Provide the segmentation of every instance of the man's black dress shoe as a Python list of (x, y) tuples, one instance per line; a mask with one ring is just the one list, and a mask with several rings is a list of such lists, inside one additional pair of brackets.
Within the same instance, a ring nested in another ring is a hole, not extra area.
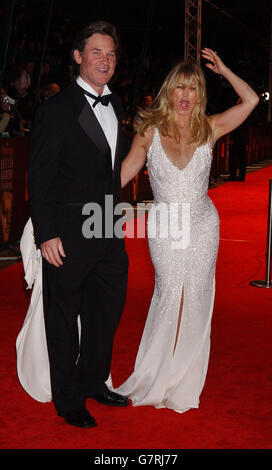
[(108, 390), (101, 393), (95, 394), (89, 397), (93, 399), (100, 403), (112, 406), (128, 406), (130, 402), (130, 400), (125, 396), (119, 394), (110, 390)]
[(63, 417), (68, 424), (75, 426), (84, 428), (88, 428), (96, 426), (97, 424), (95, 420), (91, 415), (86, 408), (82, 407), (83, 408), (74, 409), (68, 412), (61, 414), (60, 412), (59, 415)]

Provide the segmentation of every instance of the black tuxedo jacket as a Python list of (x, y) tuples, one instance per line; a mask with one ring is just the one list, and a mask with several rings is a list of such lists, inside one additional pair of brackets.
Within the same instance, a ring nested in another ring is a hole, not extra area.
[(88, 202), (96, 202), (103, 208), (106, 194), (113, 195), (114, 204), (120, 202), (121, 189), (120, 180), (121, 160), (126, 156), (130, 143), (121, 128), (122, 110), (121, 100), (113, 92), (111, 102), (118, 120), (118, 132), (114, 168), (112, 169), (111, 151), (102, 129), (82, 90), (76, 82), (38, 107), (32, 125), (28, 185), (31, 216), (34, 228), (35, 240), (38, 245), (47, 240), (60, 236), (68, 245), (76, 241), (90, 244), (90, 240), (82, 239), (81, 227), (83, 222), (82, 213), (82, 206)]

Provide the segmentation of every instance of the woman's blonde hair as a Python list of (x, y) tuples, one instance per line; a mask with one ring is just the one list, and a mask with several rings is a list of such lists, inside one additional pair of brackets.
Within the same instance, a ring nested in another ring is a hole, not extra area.
[(180, 141), (181, 136), (174, 116), (172, 95), (174, 90), (180, 81), (182, 75), (182, 81), (185, 86), (196, 85), (197, 95), (197, 102), (192, 113), (190, 125), (191, 131), (191, 142), (197, 145), (201, 145), (207, 142), (211, 136), (211, 129), (205, 111), (207, 102), (206, 83), (203, 71), (197, 64), (187, 61), (183, 61), (175, 66), (169, 73), (163, 83), (160, 90), (157, 95), (151, 108), (147, 109), (139, 109), (134, 124), (134, 128), (140, 135), (144, 135), (146, 131), (152, 128), (157, 127), (159, 131), (162, 135), (174, 138), (176, 142)]

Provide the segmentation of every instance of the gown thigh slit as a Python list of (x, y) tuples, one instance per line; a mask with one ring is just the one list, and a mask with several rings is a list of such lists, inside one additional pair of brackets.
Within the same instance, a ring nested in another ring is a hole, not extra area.
[(177, 341), (178, 341), (180, 328), (182, 316), (183, 304), (183, 295), (184, 297), (183, 287), (182, 289), (179, 312), (177, 324), (176, 336), (175, 341), (173, 353), (173, 357), (175, 352), (176, 349)]
[[(210, 350), (210, 337), (215, 288), (215, 271), (219, 239), (219, 219), (216, 209), (208, 195), (209, 178), (212, 159), (212, 149), (209, 142), (198, 147), (189, 163), (181, 170), (169, 160), (161, 144), (159, 132), (155, 128), (153, 139), (147, 155), (147, 168), (154, 199), (148, 215), (148, 241), (151, 259), (154, 266), (155, 277), (154, 290), (136, 358), (133, 373), (115, 390), (130, 397), (134, 406), (153, 406), (157, 408), (168, 408), (180, 413), (199, 406), (199, 400), (206, 379)], [(161, 207), (168, 209), (168, 224), (170, 230), (162, 235), (158, 212)], [(179, 231), (171, 228), (171, 211), (175, 205)]]

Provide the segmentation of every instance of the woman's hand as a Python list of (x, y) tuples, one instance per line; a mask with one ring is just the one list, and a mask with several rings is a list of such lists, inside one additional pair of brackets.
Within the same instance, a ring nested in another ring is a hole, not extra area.
[(206, 48), (205, 47), (202, 51), (202, 57), (210, 62), (206, 64), (206, 68), (207, 67), (215, 73), (218, 74), (223, 75), (227, 68), (223, 62), (219, 57), (216, 52), (210, 49)]

